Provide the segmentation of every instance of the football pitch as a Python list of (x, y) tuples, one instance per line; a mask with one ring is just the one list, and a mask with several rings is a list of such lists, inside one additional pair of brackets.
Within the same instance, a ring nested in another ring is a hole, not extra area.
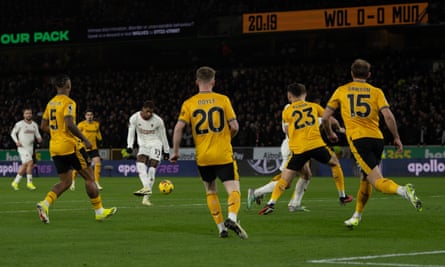
[[(287, 204), (292, 190), (286, 191), (277, 204), (274, 213), (260, 217), (257, 213), (261, 207), (254, 204), (251, 210), (246, 209), (246, 192), (249, 187), (257, 187), (267, 182), (268, 177), (241, 177), (242, 201), (239, 217), (242, 225), (249, 235), (249, 240), (241, 240), (233, 232), (229, 232), (229, 238), (221, 239), (208, 210), (203, 187), (199, 178), (171, 177), (176, 189), (169, 195), (162, 195), (157, 189), (157, 183), (163, 179), (158, 177), (151, 199), (154, 205), (150, 207), (141, 205), (142, 198), (133, 196), (132, 192), (140, 188), (138, 177), (103, 177), (100, 182), (104, 189), (101, 193), (105, 207), (117, 206), (118, 212), (111, 218), (103, 222), (95, 222), (92, 208), (86, 195), (82, 179), (78, 178), (75, 191), (66, 191), (50, 209), (49, 215), (51, 223), (46, 225), (39, 220), (34, 204), (43, 198), (58, 178), (33, 178), (37, 191), (28, 191), (22, 179), (20, 191), (13, 191), (10, 186), (11, 178), (0, 178), (0, 213), (2, 220), (0, 231), (0, 266), (232, 266), (248, 267), (253, 266), (356, 266), (445, 267), (445, 178), (393, 178), (398, 184), (414, 183), (419, 198), (424, 202), (424, 211), (418, 212), (405, 200), (398, 196), (385, 195), (374, 190), (359, 226), (351, 231), (342, 222), (353, 214), (355, 202), (340, 207), (334, 183), (331, 178), (313, 177), (302, 203), (311, 211), (288, 213)], [(355, 197), (359, 182), (357, 178), (346, 178), (346, 192)], [(221, 182), (218, 186), (224, 217), (227, 217), (227, 197)]]

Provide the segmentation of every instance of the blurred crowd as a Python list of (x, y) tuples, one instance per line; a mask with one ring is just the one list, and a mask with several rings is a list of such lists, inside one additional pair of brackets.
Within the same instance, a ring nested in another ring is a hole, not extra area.
[[(350, 80), (350, 62), (338, 62), (328, 64), (311, 62), (277, 65), (260, 65), (229, 67), (216, 67), (217, 71), (215, 91), (227, 94), (231, 99), (240, 124), (240, 131), (237, 137), (233, 140), (234, 146), (279, 146), (284, 136), (281, 129), (281, 113), (283, 106), (287, 103), (286, 92), (286, 85), (297, 81), (306, 84), (308, 91), (308, 101), (319, 102), (323, 107), (336, 87)], [(131, 114), (139, 110), (144, 100), (153, 99), (156, 104), (156, 112), (164, 119), (170, 141), (181, 103), (197, 91), (194, 81), (194, 67), (175, 69), (159, 69), (152, 67), (147, 69), (109, 70), (79, 70), (68, 73), (72, 79), (72, 96), (78, 103), (78, 122), (83, 119), (83, 113), (88, 107), (95, 111), (95, 117), (101, 124), (101, 130), (104, 138), (102, 146), (118, 148), (126, 147), (127, 122)], [(426, 65), (413, 58), (392, 56), (377, 62), (373, 62), (371, 83), (383, 89), (385, 93), (398, 122), (401, 138), (405, 145), (444, 145), (445, 134), (444, 116), (445, 69), (443, 65)], [(15, 148), (9, 133), (15, 122), (22, 119), (22, 108), (32, 106), (35, 120), (39, 123), (46, 103), (55, 93), (50, 76), (34, 74), (0, 76), (0, 86), (3, 92), (0, 96), (1, 148)], [(183, 138), (183, 146), (193, 146), (189, 128)], [(392, 141), (388, 131), (382, 127), (385, 134), (386, 145), (390, 145)]]
[[(196, 92), (194, 70), (201, 65), (209, 65), (217, 70), (215, 91), (227, 94), (231, 99), (240, 124), (240, 132), (233, 142), (235, 146), (279, 146), (284, 136), (281, 129), (281, 112), (286, 102), (286, 86), (294, 81), (304, 83), (309, 91), (308, 99), (324, 106), (335, 88), (350, 81), (350, 65), (356, 57), (363, 57), (373, 65), (370, 83), (383, 89), (397, 119), (402, 140), (407, 145), (444, 145), (445, 135), (444, 126), (445, 59), (443, 30), (441, 26), (369, 30), (361, 30), (291, 33), (285, 35), (240, 37), (237, 29), (228, 34), (223, 27), (217, 32), (214, 22), (220, 19), (220, 26), (247, 12), (255, 12), (357, 6), (357, 0), (332, 1), (328, 0), (276, 1), (241, 1), (237, 0), (217, 1), (166, 0), (161, 2), (140, 0), (134, 1), (104, 0), (63, 0), (63, 6), (56, 0), (31, 0), (24, 4), (20, 1), (5, 0), (0, 2), (0, 27), (3, 33), (26, 31), (33, 29), (58, 29), (62, 27), (103, 26), (144, 23), (164, 23), (193, 20), (197, 23), (196, 35), (184, 39), (160, 40), (152, 41), (95, 43), (40, 47), (0, 47), (0, 129), (1, 135), (0, 148), (15, 149), (9, 133), (15, 122), (22, 119), (22, 108), (29, 107), (33, 108), (35, 120), (39, 123), (46, 103), (55, 93), (51, 80), (53, 75), (63, 72), (71, 76), (73, 88), (71, 96), (78, 102), (78, 122), (83, 119), (83, 113), (88, 107), (94, 110), (104, 138), (102, 147), (126, 147), (127, 122), (130, 115), (140, 109), (144, 100), (153, 99), (157, 106), (156, 112), (164, 119), (170, 141), (181, 103)], [(189, 128), (183, 136), (183, 146), (194, 146)], [(440, 1), (429, 1), (432, 7), (445, 14), (445, 5)], [(365, 1), (360, 5), (385, 4), (387, 0)], [(383, 128), (386, 144), (390, 145), (392, 141), (387, 130)], [(48, 146), (48, 135), (43, 146)], [(234, 24), (241, 25), (237, 19)]]

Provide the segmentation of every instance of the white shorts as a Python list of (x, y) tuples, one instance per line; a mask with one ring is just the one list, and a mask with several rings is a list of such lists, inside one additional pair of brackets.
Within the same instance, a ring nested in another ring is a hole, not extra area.
[(283, 170), (286, 166), (288, 160), (291, 156), (291, 152), (289, 146), (289, 139), (287, 138), (285, 139), (284, 139), (281, 145), (281, 152), (282, 162), (280, 167), (280, 171), (284, 171)]
[(149, 159), (160, 161), (161, 161), (162, 155), (162, 145), (152, 145), (154, 146), (149, 146), (139, 147), (139, 149), (137, 155), (144, 155), (149, 157)]
[(26, 163), (30, 161), (32, 161), (32, 157), (33, 153), (32, 148), (31, 149), (22, 147), (18, 147), (18, 149), (17, 150), (21, 160), (22, 164)]

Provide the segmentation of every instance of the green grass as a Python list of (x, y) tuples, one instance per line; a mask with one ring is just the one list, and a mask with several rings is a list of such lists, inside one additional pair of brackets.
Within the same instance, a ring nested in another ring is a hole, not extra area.
[[(101, 223), (94, 221), (94, 214), (83, 187), (83, 182), (79, 177), (76, 192), (66, 191), (50, 209), (50, 224), (45, 225), (40, 222), (35, 207), (36, 202), (42, 199), (58, 178), (34, 178), (37, 191), (27, 191), (23, 180), (20, 191), (14, 192), (9, 185), (12, 179), (0, 178), (0, 214), (2, 218), (0, 230), (0, 266), (210, 266), (367, 266), (371, 264), (383, 266), (445, 266), (445, 214), (444, 210), (445, 190), (445, 178), (395, 178), (396, 183), (404, 184), (410, 182), (415, 184), (418, 195), (424, 202), (424, 210), (420, 214), (405, 200), (397, 196), (385, 195), (375, 191), (366, 209), (362, 222), (358, 228), (349, 231), (342, 222), (353, 214), (355, 202), (344, 207), (338, 204), (337, 195), (332, 179), (314, 177), (302, 203), (312, 211), (305, 213), (289, 213), (286, 206), (291, 193), (287, 190), (278, 203), (274, 213), (266, 216), (256, 214), (261, 207), (254, 205), (253, 210), (246, 210), (245, 200), (247, 188), (260, 186), (269, 180), (265, 177), (243, 177), (241, 181), (242, 189), (242, 203), (239, 218), (249, 235), (249, 240), (240, 240), (232, 231), (227, 239), (220, 238), (207, 208), (203, 186), (198, 178), (171, 178), (176, 190), (170, 195), (162, 195), (156, 190), (152, 197), (153, 207), (141, 206), (141, 199), (131, 194), (141, 186), (138, 178), (113, 178), (103, 177), (101, 183), (104, 188), (102, 196), (105, 207), (116, 206), (119, 212), (110, 219)], [(315, 263), (309, 261), (366, 256), (379, 256), (393, 253), (395, 257), (348, 259), (343, 263)], [(355, 196), (358, 185), (358, 178), (346, 178), (347, 192)], [(220, 199), (226, 216), (226, 195), (223, 186), (219, 183)], [(430, 252), (434, 250), (436, 254), (405, 255), (405, 253)]]

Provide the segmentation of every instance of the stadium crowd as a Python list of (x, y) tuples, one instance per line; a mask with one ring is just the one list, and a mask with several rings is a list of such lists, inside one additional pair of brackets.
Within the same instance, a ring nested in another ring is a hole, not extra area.
[[(286, 103), (286, 85), (296, 81), (306, 84), (309, 91), (308, 100), (316, 101), (324, 105), (335, 88), (350, 80), (349, 71), (350, 62), (337, 62), (326, 64), (321, 62), (279, 65), (223, 67), (218, 69), (216, 91), (230, 95), (240, 123), (240, 133), (234, 140), (234, 146), (279, 146), (283, 137), (280, 120), (282, 108)], [(130, 115), (141, 108), (143, 99), (153, 99), (157, 107), (156, 112), (164, 119), (170, 140), (180, 107), (181, 102), (196, 92), (194, 81), (194, 67), (179, 69), (166, 69), (158, 70), (154, 67), (148, 69), (106, 70), (76, 70), (68, 74), (72, 77), (73, 90), (71, 95), (78, 103), (79, 114), (83, 113), (87, 107), (93, 108), (97, 120), (101, 122), (102, 135), (104, 136), (103, 147), (126, 147), (127, 122)], [(397, 119), (402, 140), (407, 145), (444, 145), (445, 134), (444, 115), (445, 68), (441, 66), (426, 66), (414, 58), (392, 56), (382, 61), (374, 62), (371, 82), (385, 91)], [(51, 76), (30, 74), (0, 76), (0, 87), (2, 88), (0, 112), (1, 128), (1, 148), (15, 148), (9, 134), (14, 123), (22, 117), (22, 108), (30, 106), (34, 111), (34, 117), (39, 123), (44, 103), (55, 93), (51, 83)], [(184, 146), (193, 146), (189, 133), (184, 135)], [(391, 144), (389, 137), (385, 143)], [(80, 115), (78, 122), (84, 118)]]
[[(0, 148), (11, 149), (16, 148), (9, 135), (14, 123), (22, 118), (22, 108), (29, 107), (33, 108), (35, 120), (39, 123), (45, 104), (55, 93), (51, 80), (52, 75), (64, 72), (71, 76), (73, 84), (72, 96), (78, 103), (79, 115), (88, 107), (95, 111), (95, 117), (101, 124), (103, 139), (102, 147), (126, 147), (127, 122), (130, 115), (139, 109), (144, 99), (153, 99), (157, 105), (157, 112), (165, 121), (170, 140), (182, 101), (196, 92), (194, 70), (201, 65), (208, 65), (218, 69), (215, 91), (230, 95), (240, 123), (240, 132), (233, 142), (235, 146), (279, 146), (283, 137), (280, 120), (282, 108), (286, 103), (286, 85), (296, 81), (304, 83), (309, 91), (308, 99), (324, 105), (337, 86), (350, 81), (349, 65), (357, 57), (363, 57), (373, 65), (370, 83), (385, 90), (399, 126), (402, 140), (405, 145), (445, 145), (444, 104), (445, 76), (443, 44), (433, 37), (426, 39), (419, 36), (423, 29), (417, 29), (408, 39), (413, 41), (415, 50), (394, 52), (388, 50), (369, 52), (369, 47), (357, 40), (366, 40), (369, 36), (355, 31), (353, 37), (336, 32), (326, 39), (314, 37), (311, 33), (302, 37), (289, 37), (290, 41), (254, 40), (237, 47), (231, 45), (230, 38), (220, 40), (218, 49), (210, 40), (195, 40), (187, 48), (181, 39), (175, 49), (166, 49), (160, 41), (158, 46), (127, 42), (116, 45), (77, 45), (44, 49), (12, 49), (4, 53), (0, 49), (0, 111), (1, 133)], [(158, 23), (193, 20), (198, 22), (197, 35), (213, 22), (206, 23), (207, 19), (240, 14), (244, 12), (261, 12), (269, 10), (287, 10), (356, 5), (356, 1), (223, 1), (204, 2), (187, 0), (146, 1), (131, 1), (123, 6), (120, 1), (103, 1), (99, 0), (65, 1), (62, 9), (56, 0), (31, 1), (27, 6), (15, 1), (8, 0), (0, 2), (0, 26), (13, 32), (31, 27), (35, 29), (58, 28), (73, 25), (117, 25), (121, 23)], [(193, 146), (189, 128), (184, 137), (184, 146)], [(387, 2), (383, 1), (362, 1), (363, 5)], [(441, 14), (445, 14), (445, 5), (439, 5)], [(420, 50), (416, 45), (424, 40)], [(343, 38), (351, 38), (344, 42), (338, 42)], [(357, 44), (350, 46), (355, 37)], [(391, 140), (387, 137), (386, 143), (391, 145)], [(201, 42), (205, 44), (190, 49)], [(419, 50), (428, 56), (419, 55)], [(81, 114), (77, 121), (84, 119)]]

